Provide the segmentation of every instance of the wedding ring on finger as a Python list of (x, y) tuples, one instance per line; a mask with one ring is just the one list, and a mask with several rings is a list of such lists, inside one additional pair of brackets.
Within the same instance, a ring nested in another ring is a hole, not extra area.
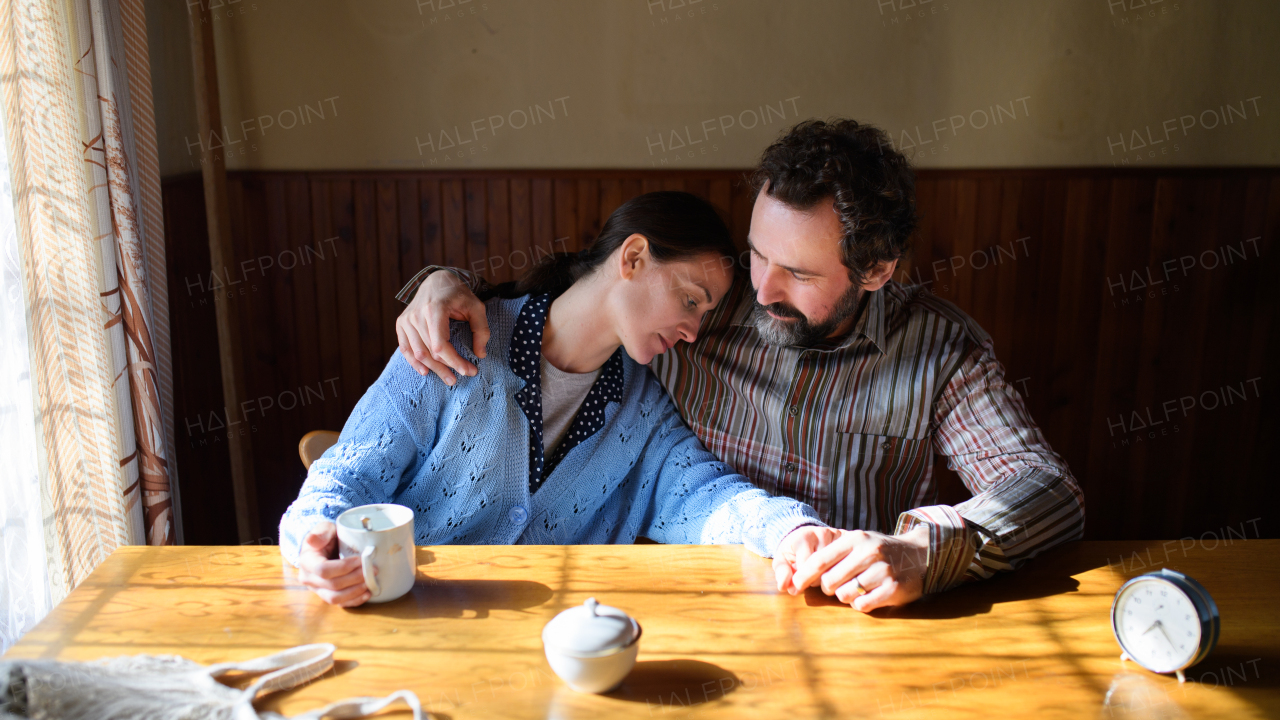
[(852, 581), (855, 591), (855, 597), (867, 594), (868, 590), (863, 587), (859, 580), (855, 577)]

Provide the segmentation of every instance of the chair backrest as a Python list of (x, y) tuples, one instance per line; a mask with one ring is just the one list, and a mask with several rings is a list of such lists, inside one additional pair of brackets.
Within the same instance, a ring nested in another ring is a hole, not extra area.
[(304, 467), (308, 469), (315, 460), (321, 456), (323, 452), (335, 444), (340, 436), (338, 432), (323, 430), (315, 430), (305, 434), (300, 441), (298, 447), (299, 454)]

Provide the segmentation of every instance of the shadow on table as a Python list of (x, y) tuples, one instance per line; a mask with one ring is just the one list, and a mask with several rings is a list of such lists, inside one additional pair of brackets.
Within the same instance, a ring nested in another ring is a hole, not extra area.
[(653, 709), (667, 710), (710, 702), (724, 697), (735, 690), (741, 682), (735, 674), (714, 664), (692, 659), (671, 660), (638, 662), (620, 686), (603, 696), (615, 699), (647, 704)]
[(1274, 671), (1280, 664), (1280, 652), (1270, 649), (1227, 647), (1219, 646), (1203, 661), (1185, 671), (1188, 684), (1194, 682), (1210, 687), (1234, 688), (1240, 686), (1250, 688), (1280, 688), (1280, 678)]
[[(1049, 551), (1033, 560), (1019, 570), (999, 575), (988, 580), (974, 582), (946, 592), (926, 596), (907, 606), (881, 609), (870, 613), (872, 617), (887, 618), (935, 619), (948, 619), (987, 614), (997, 603), (1016, 602), (1075, 592), (1080, 586), (1074, 576), (1106, 565), (1105, 559), (1083, 552), (1079, 543), (1070, 543)], [(844, 605), (833, 597), (826, 596), (817, 587), (806, 590), (806, 603), (811, 606)]]
[(539, 606), (552, 598), (553, 590), (540, 582), (520, 580), (445, 580), (419, 575), (414, 586), (405, 596), (387, 603), (362, 605), (352, 611), (396, 618), (429, 618), (434, 617), (480, 619), (488, 617), (490, 610), (519, 610)]

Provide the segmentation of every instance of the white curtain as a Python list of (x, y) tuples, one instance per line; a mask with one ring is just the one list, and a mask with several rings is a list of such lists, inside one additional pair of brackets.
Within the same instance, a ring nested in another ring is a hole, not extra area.
[(120, 545), (148, 543), (162, 546), (180, 541), (173, 471), (172, 384), (163, 229), (143, 0), (0, 0), (0, 111), (7, 133), (0, 143), (7, 157), (0, 227), (3, 274), (0, 303), (0, 549), (0, 647), (9, 647)]
[(37, 466), (35, 428), (27, 330), (27, 313), (21, 275), (22, 267), (14, 217), (14, 206), (3, 120), (0, 116), (0, 459), (0, 554), (0, 654), (50, 610), (51, 600), (46, 574), (46, 558), (42, 519), (39, 475)]

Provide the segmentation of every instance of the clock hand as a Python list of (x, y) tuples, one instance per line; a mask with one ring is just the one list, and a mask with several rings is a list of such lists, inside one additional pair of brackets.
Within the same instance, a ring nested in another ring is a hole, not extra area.
[(1161, 633), (1165, 638), (1168, 643), (1169, 643), (1170, 647), (1174, 647), (1174, 643), (1164, 627), (1162, 621), (1157, 620), (1155, 625), (1159, 627)]

